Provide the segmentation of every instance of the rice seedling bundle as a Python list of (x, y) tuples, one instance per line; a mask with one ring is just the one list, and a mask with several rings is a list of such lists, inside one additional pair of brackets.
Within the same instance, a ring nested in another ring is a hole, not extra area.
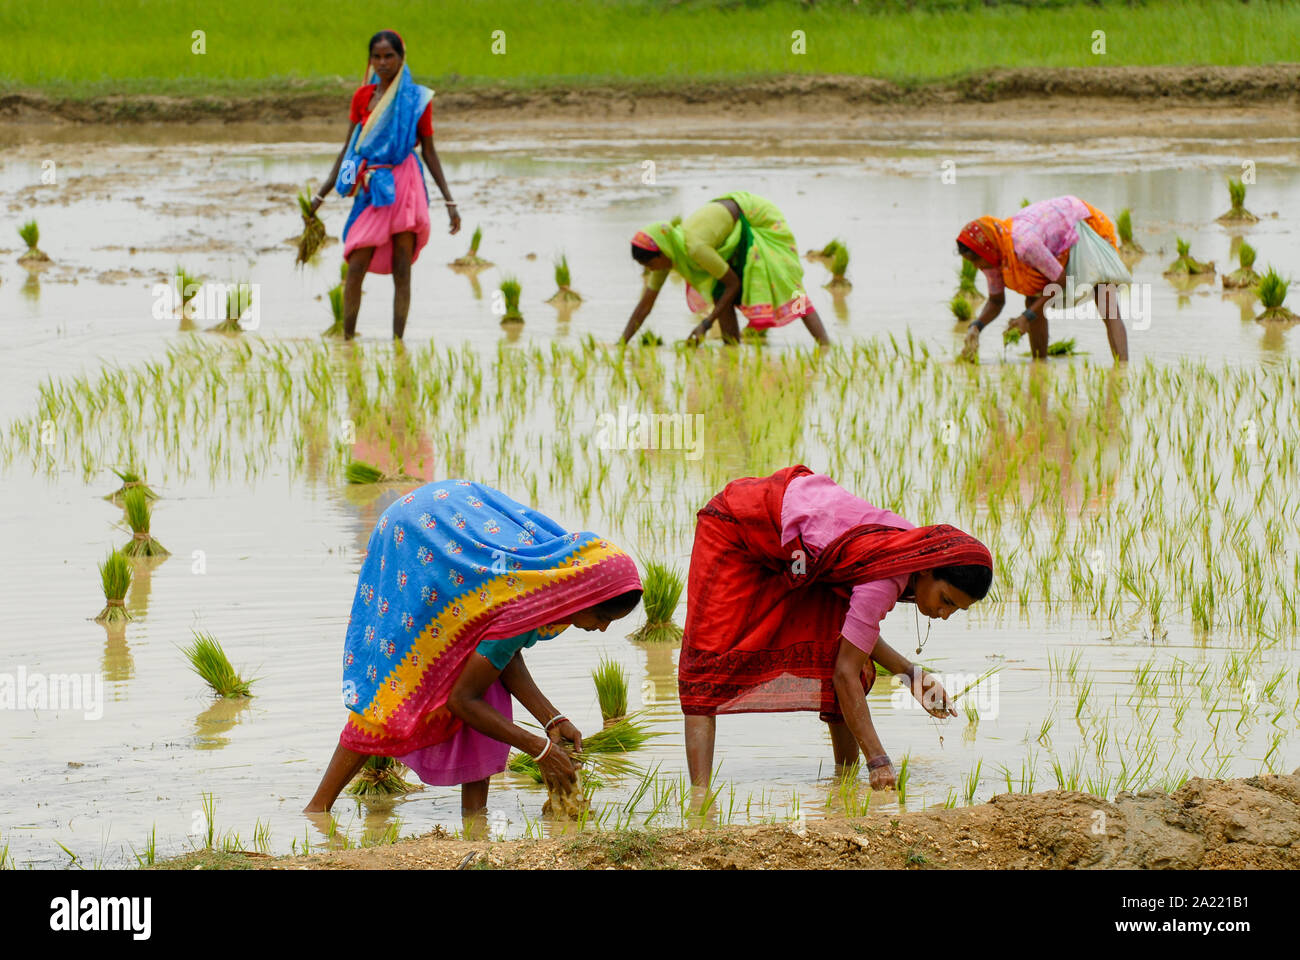
[(347, 789), (350, 795), (366, 798), (379, 798), (405, 794), (419, 788), (408, 783), (404, 778), (405, 765), (393, 757), (372, 755), (368, 757), (364, 765)]
[(309, 185), (297, 194), (297, 198), (304, 226), (303, 232), (297, 242), (297, 250), (296, 265), (301, 265), (311, 260), (323, 244), (326, 237), (326, 229), (316, 212), (312, 210), (312, 191)]
[(342, 337), (344, 333), (344, 286), (342, 282), (329, 289), (327, 293), (332, 317), (332, 324), (321, 336), (328, 337)]
[(1238, 249), (1239, 268), (1231, 273), (1223, 277), (1222, 284), (1225, 289), (1257, 288), (1261, 278), (1252, 267), (1256, 257), (1256, 251), (1250, 244), (1243, 242)]
[[(661, 732), (653, 732), (638, 713), (623, 717), (605, 727), (600, 731), (584, 738), (582, 752), (571, 755), (590, 772), (600, 778), (624, 775), (634, 770), (635, 766), (625, 755), (640, 748), (649, 740), (665, 735)], [(544, 778), (538, 764), (530, 755), (520, 752), (512, 752), (507, 765), (510, 771), (527, 775), (537, 783), (544, 783)]]
[(217, 695), (228, 698), (251, 697), (250, 687), (253, 680), (244, 680), (233, 667), (219, 642), (213, 635), (193, 630), (194, 643), (181, 649), (195, 671), (212, 689)]
[(523, 317), (519, 309), (519, 302), (521, 294), (521, 285), (517, 278), (512, 276), (503, 279), (499, 288), (503, 298), (505, 307), (505, 312), (502, 318), (503, 323), (523, 322)]
[(49, 262), (51, 258), (38, 248), (40, 234), (37, 222), (34, 218), (26, 222), (18, 229), (19, 234), (27, 248), (18, 258), (18, 262), (26, 264), (41, 264)]
[(849, 263), (850, 255), (847, 246), (840, 241), (836, 246), (831, 256), (830, 267), (832, 279), (826, 286), (830, 290), (846, 291), (852, 287), (851, 282), (846, 279), (845, 274)]
[(971, 304), (962, 294), (958, 293), (952, 297), (949, 303), (950, 310), (955, 319), (959, 322), (966, 322), (970, 320), (973, 314), (973, 309)]
[(603, 656), (592, 673), (603, 721), (607, 728), (626, 717), (628, 709), (628, 677), (620, 664)]
[(1144, 248), (1134, 240), (1132, 228), (1131, 213), (1128, 208), (1123, 208), (1117, 218), (1116, 225), (1120, 243), (1120, 252), (1140, 254), (1145, 252)]
[(123, 485), (103, 498), (119, 505), (123, 504), (123, 497), (127, 490), (137, 488), (142, 489), (147, 500), (158, 499), (157, 495), (147, 484), (143, 479), (140, 473), (131, 468), (121, 470), (110, 468), (119, 478)]
[(103, 563), (99, 566), (106, 605), (95, 618), (96, 622), (107, 623), (122, 622), (132, 619), (125, 605), (125, 597), (129, 589), (132, 577), (131, 563), (121, 551), (115, 550), (110, 552)]
[(981, 303), (985, 298), (979, 291), (975, 282), (978, 270), (972, 261), (962, 258), (958, 276), (959, 284), (957, 292), (973, 305)]
[(1074, 338), (1069, 338), (1050, 343), (1047, 349), (1048, 356), (1071, 356), (1077, 354), (1076, 346), (1076, 342)]
[(842, 242), (837, 239), (831, 239), (824, 247), (819, 250), (808, 250), (805, 255), (806, 259), (813, 262), (820, 262), (827, 263), (832, 259), (836, 250)]
[(226, 296), (225, 311), (225, 319), (209, 329), (213, 332), (224, 333), (242, 333), (243, 329), (240, 325), (239, 320), (252, 304), (253, 292), (251, 284), (244, 282), (229, 285)]
[(1289, 281), (1281, 277), (1272, 265), (1261, 278), (1256, 289), (1258, 297), (1265, 309), (1256, 319), (1274, 321), (1293, 321), (1299, 318), (1283, 305), (1289, 286)]
[(402, 471), (394, 474), (386, 473), (375, 466), (364, 461), (351, 460), (345, 468), (345, 479), (348, 484), (372, 484), (409, 482), (414, 479)]
[(169, 552), (150, 535), (151, 504), (143, 486), (135, 486), (127, 489), (122, 498), (128, 524), (132, 531), (132, 539), (122, 548), (122, 552), (129, 557), (169, 556)]
[(192, 319), (193, 311), (190, 306), (197, 295), (202, 284), (202, 279), (189, 273), (182, 267), (178, 265), (175, 269), (175, 275), (178, 279), (180, 289), (181, 305), (180, 303), (181, 314), (184, 319)]
[(646, 574), (643, 580), (643, 596), (642, 601), (646, 614), (646, 622), (628, 638), (634, 641), (675, 643), (681, 641), (683, 630), (672, 620), (685, 584), (680, 570), (653, 562), (646, 565)]
[(1259, 218), (1249, 211), (1245, 209), (1244, 204), (1246, 193), (1246, 186), (1242, 180), (1230, 178), (1227, 182), (1230, 195), (1231, 206), (1230, 210), (1217, 218), (1219, 223), (1253, 223), (1258, 222)]
[(494, 265), (478, 256), (478, 252), (482, 237), (482, 226), (476, 226), (471, 239), (471, 243), (467, 254), (453, 261), (452, 266), (464, 268), (485, 269)]
[(662, 346), (664, 342), (662, 338), (650, 330), (643, 331), (639, 340), (640, 345), (644, 347), (655, 347)]
[(1165, 277), (1175, 277), (1208, 274), (1213, 274), (1215, 271), (1214, 262), (1202, 263), (1190, 256), (1190, 243), (1179, 236), (1176, 240), (1178, 257), (1165, 272)]
[(568, 305), (581, 303), (583, 299), (580, 294), (571, 289), (571, 275), (566, 256), (562, 256), (555, 264), (555, 278), (558, 290), (547, 302), (558, 305)]

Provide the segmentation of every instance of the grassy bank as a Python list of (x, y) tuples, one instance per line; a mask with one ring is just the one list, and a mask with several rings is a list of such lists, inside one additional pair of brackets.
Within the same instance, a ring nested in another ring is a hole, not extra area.
[[(940, 80), (989, 68), (1187, 65), (1236, 66), (1295, 61), (1294, 37), (1300, 34), (1300, 4), (1230, 0), (1153, 0), (1147, 3), (973, 5), (947, 0), (918, 0), (913, 9), (889, 0), (824, 0), (811, 8), (795, 0), (755, 0), (731, 3), (642, 0), (445, 0), (434, 9), (382, 1), (362, 7), (339, 0), (321, 0), (306, 14), (301, 7), (254, 0), (230, 0), (200, 13), (164, 0), (106, 0), (86, 4), (30, 5), (7, 0), (0, 5), (0, 88), (75, 98), (113, 94), (230, 95), (331, 88), (361, 79), (368, 37), (379, 28), (396, 28), (406, 40), (410, 65), (417, 78), (438, 88), (500, 84), (526, 88), (634, 81), (723, 82), (793, 74), (869, 75), (911, 85)], [(792, 52), (794, 31), (804, 31), (806, 53)], [(1094, 54), (1095, 31), (1105, 31), (1105, 53)], [(504, 31), (504, 53), (493, 53), (494, 31)], [(194, 31), (203, 31), (204, 53), (194, 53)]]

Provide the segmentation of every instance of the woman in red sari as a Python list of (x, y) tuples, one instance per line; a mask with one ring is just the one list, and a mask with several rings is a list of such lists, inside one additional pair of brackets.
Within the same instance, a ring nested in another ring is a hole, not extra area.
[(985, 597), (993, 577), (990, 551), (976, 539), (946, 524), (920, 527), (849, 494), (828, 478), (797, 464), (764, 478), (745, 478), (731, 482), (699, 512), (689, 574), (687, 616), (679, 667), (679, 692), (686, 721), (686, 750), (692, 784), (704, 787), (712, 774), (717, 714), (817, 710), (830, 728), (836, 765), (842, 769), (864, 753), (873, 789), (894, 787), (897, 776), (872, 723), (865, 696), (875, 679), (874, 662), (911, 679), (913, 693), (934, 717), (957, 715), (943, 686), (879, 638), (879, 620), (899, 599), (913, 603), (927, 617), (943, 619)]

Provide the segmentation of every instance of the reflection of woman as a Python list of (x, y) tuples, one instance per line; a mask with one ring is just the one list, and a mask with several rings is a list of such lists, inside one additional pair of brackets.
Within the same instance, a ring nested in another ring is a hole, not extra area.
[[(429, 785), (462, 785), (462, 805), (467, 814), (485, 809), (489, 777), (504, 770), (510, 745), (535, 757), (550, 783), (572, 782), (576, 772), (565, 751), (554, 745), (564, 738), (581, 745), (581, 733), (540, 693), (519, 651), (555, 636), (569, 625), (602, 632), (611, 621), (628, 615), (640, 599), (641, 585), (634, 563), (621, 549), (591, 533), (569, 533), (546, 516), (482, 484), (448, 480), (421, 486), (387, 509), (375, 527), (360, 575), (345, 640), (343, 698), (351, 713), (328, 768), (306, 812), (326, 811), (370, 755), (397, 756)], [(529, 733), (511, 721), (512, 694), (545, 728), (545, 736)]]
[[(1043, 291), (1050, 284), (1066, 287), (1067, 266), (1077, 285), (1092, 284), (1095, 303), (1106, 327), (1113, 355), (1119, 360), (1128, 360), (1127, 340), (1114, 283), (1132, 279), (1119, 254), (1115, 227), (1105, 214), (1076, 197), (1067, 195), (1031, 204), (1007, 219), (984, 216), (967, 224), (957, 237), (957, 252), (984, 272), (990, 297), (967, 331), (966, 350), (977, 350), (980, 331), (999, 315), (1005, 303), (1005, 287), (1026, 295), (1026, 310), (1009, 325), (1029, 334), (1032, 356), (1039, 358), (1047, 356), (1048, 326), (1044, 313), (1052, 294)], [(1092, 263), (1087, 272), (1080, 271), (1076, 253), (1083, 254), (1085, 245)]]
[(650, 313), (669, 271), (674, 269), (687, 281), (687, 302), (696, 314), (711, 306), (708, 316), (689, 334), (692, 341), (700, 340), (718, 320), (725, 340), (738, 341), (740, 334), (736, 311), (743, 313), (752, 329), (766, 329), (802, 319), (810, 334), (821, 344), (830, 343), (818, 315), (803, 289), (803, 270), (794, 239), (780, 210), (770, 201), (743, 191), (735, 191), (708, 203), (682, 222), (659, 221), (638, 232), (632, 242), (632, 257), (651, 271), (642, 295), (621, 336), (627, 343)]
[(365, 272), (394, 275), (393, 337), (402, 338), (410, 304), (410, 269), (430, 235), (429, 202), (422, 169), (414, 151), (417, 145), (447, 205), (452, 235), (460, 230), (460, 217), (447, 187), (432, 139), (432, 90), (415, 84), (404, 60), (404, 45), (398, 33), (383, 30), (370, 39), (367, 83), (358, 88), (352, 99), (349, 130), (344, 145), (324, 185), (311, 201), (314, 212), (337, 181), (338, 194), (357, 198), (343, 230), (344, 258), (348, 264), (344, 295), (344, 337), (354, 337)]
[(863, 750), (873, 788), (893, 787), (896, 774), (872, 723), (865, 696), (876, 676), (873, 661), (912, 680), (913, 692), (934, 716), (957, 715), (941, 685), (879, 638), (879, 621), (900, 600), (911, 602), (927, 617), (943, 619), (985, 597), (992, 581), (992, 559), (985, 545), (949, 525), (917, 527), (844, 491), (829, 478), (797, 465), (765, 477), (732, 481), (699, 512), (688, 582), (688, 608), (677, 682), (686, 723), (687, 760), (693, 785), (702, 787), (711, 776), (717, 714), (817, 710), (830, 729), (836, 766), (852, 764)]

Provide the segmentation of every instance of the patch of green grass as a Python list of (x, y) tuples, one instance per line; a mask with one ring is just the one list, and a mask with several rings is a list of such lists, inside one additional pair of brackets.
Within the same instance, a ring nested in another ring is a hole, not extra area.
[[(914, 2), (828, 0), (812, 5), (792, 0), (535, 0), (444, 0), (435, 13), (388, 2), (362, 7), (336, 0), (322, 0), (305, 19), (296, 8), (239, 0), (205, 11), (200, 25), (187, 9), (162, 0), (105, 0), (92, 6), (7, 4), (0, 8), (0, 35), (7, 39), (1, 79), (5, 88), (33, 88), (72, 97), (135, 93), (173, 95), (339, 90), (341, 95), (359, 84), (368, 39), (380, 21), (401, 30), (415, 79), (438, 90), (490, 83), (532, 88), (627, 80), (674, 84), (793, 74), (874, 75), (910, 84), (970, 74), (992, 67), (1092, 67), (1099, 61), (1087, 39), (1102, 29), (1111, 40), (1104, 60), (1107, 66), (1183, 64), (1252, 64), (1294, 61), (1294, 37), (1300, 34), (1300, 8), (1277, 0), (1221, 0), (987, 5), (928, 0)], [(203, 29), (204, 53), (195, 53), (193, 30)], [(805, 53), (797, 52), (791, 33), (804, 30)], [(50, 37), (59, 37), (59, 57), (48, 56)], [(496, 30), (504, 31), (505, 56), (493, 42)]]

